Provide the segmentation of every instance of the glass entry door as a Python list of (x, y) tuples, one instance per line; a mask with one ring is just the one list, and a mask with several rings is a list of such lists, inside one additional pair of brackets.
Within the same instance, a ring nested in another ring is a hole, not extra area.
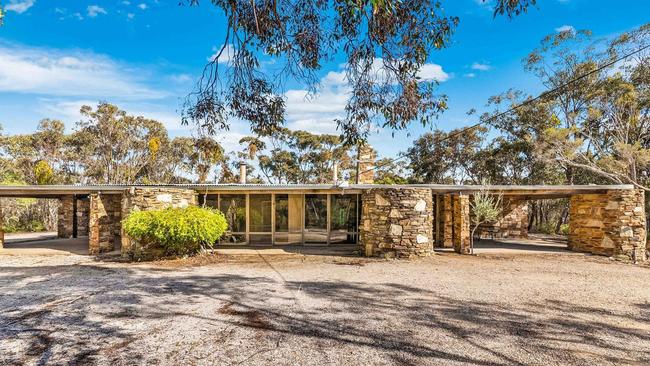
[(219, 197), (219, 209), (225, 216), (228, 226), (227, 232), (224, 235), (221, 240), (221, 244), (236, 244), (240, 245), (247, 244), (246, 233), (247, 216), (246, 213), (247, 202), (245, 194), (221, 194)]
[(298, 244), (302, 243), (302, 224), (303, 200), (301, 194), (275, 194), (275, 238), (274, 243), (278, 245), (289, 244)]
[(272, 244), (272, 194), (249, 194), (249, 220), (250, 224), (249, 229), (249, 242), (253, 245), (268, 245)]
[(328, 211), (329, 202), (327, 194), (305, 194), (305, 204), (304, 208), (305, 214), (305, 229), (304, 240), (305, 244), (328, 244)]

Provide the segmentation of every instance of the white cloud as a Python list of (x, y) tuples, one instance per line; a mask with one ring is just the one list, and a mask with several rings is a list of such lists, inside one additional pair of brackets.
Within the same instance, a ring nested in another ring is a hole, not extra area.
[(334, 86), (338, 86), (347, 84), (346, 76), (344, 71), (331, 71), (326, 74), (326, 76), (321, 79), (321, 85), (325, 87)]
[(434, 81), (443, 82), (449, 79), (449, 75), (445, 72), (443, 70), (441, 66), (437, 64), (424, 64), (420, 69), (418, 75), (421, 80), (430, 81)]
[(133, 13), (128, 13), (127, 16), (128, 19), (133, 19), (135, 16), (135, 14)]
[(491, 66), (487, 64), (474, 62), (471, 66), (471, 69), (476, 70), (482, 71), (486, 71), (491, 69)]
[(570, 25), (563, 25), (555, 29), (555, 31), (559, 33), (563, 32), (567, 32), (575, 33), (575, 31), (576, 31), (574, 27)]
[[(290, 90), (285, 93), (285, 99), (287, 127), (294, 130), (304, 130), (315, 133), (339, 134), (335, 120), (345, 118), (345, 108), (349, 95), (349, 88), (344, 69), (346, 65), (342, 63), (338, 71), (330, 71), (320, 79), (320, 90), (315, 94), (311, 95), (304, 89)], [(418, 75), (422, 81), (436, 81), (443, 82), (449, 79), (450, 75), (446, 73), (440, 65), (429, 63), (422, 66)], [(373, 63), (372, 69), (377, 79), (381, 80), (386, 78), (386, 72), (383, 66), (382, 60), (378, 58)]]
[[(220, 64), (224, 64), (229, 63), (229, 61), (233, 59), (235, 55), (235, 49), (231, 44), (227, 44), (223, 50), (223, 51), (219, 57), (218, 62)], [(212, 47), (213, 54), (207, 58), (207, 62), (211, 62), (216, 59), (223, 46), (215, 47)]]
[(473, 78), (477, 75), (474, 73), (467, 73), (462, 76), (469, 78)]
[(95, 17), (101, 14), (107, 14), (106, 10), (103, 8), (97, 5), (91, 5), (87, 7), (87, 15), (90, 17)]
[(165, 97), (165, 93), (150, 88), (144, 85), (139, 81), (138, 72), (105, 56), (77, 51), (65, 51), (53, 49), (35, 48), (13, 45), (0, 44), (0, 92), (5, 92), (54, 96), (81, 96), (95, 98), (152, 99)]
[(139, 7), (141, 10), (145, 10), (149, 7), (144, 3), (141, 3), (138, 5), (138, 9)]
[[(59, 99), (41, 98), (39, 101), (39, 108), (42, 114), (53, 118), (58, 118), (63, 120), (68, 128), (72, 128), (76, 122), (82, 120), (82, 116), (80, 113), (81, 106), (86, 105), (95, 108), (100, 101), (99, 100), (85, 99), (65, 100)], [(128, 114), (136, 116), (141, 116), (161, 122), (169, 130), (186, 130), (192, 126), (182, 126), (180, 115), (171, 110), (166, 110), (167, 106), (148, 103), (133, 103), (124, 102), (120, 103), (115, 103), (120, 109), (125, 110)]]
[(7, 11), (12, 11), (21, 14), (25, 12), (35, 4), (35, 0), (10, 0), (9, 3), (3, 8)]
[(131, 4), (130, 1), (122, 1), (121, 3), (126, 6), (129, 6)]

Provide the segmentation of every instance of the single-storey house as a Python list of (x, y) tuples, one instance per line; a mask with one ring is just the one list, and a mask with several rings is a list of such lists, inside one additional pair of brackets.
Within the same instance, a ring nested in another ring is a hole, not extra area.
[(217, 245), (325, 245), (354, 244), (365, 256), (408, 257), (429, 255), (435, 247), (452, 247), (460, 254), (468, 253), (470, 244), (470, 200), (472, 195), (480, 190), (502, 195), (503, 212), (499, 221), (480, 227), (494, 235), (512, 238), (527, 237), (528, 199), (568, 197), (570, 206), (568, 248), (577, 251), (606, 255), (624, 256), (636, 261), (646, 260), (646, 219), (644, 207), (644, 192), (631, 185), (509, 186), (475, 186), (430, 184), (390, 185), (373, 184), (372, 161), (359, 169), (358, 183), (336, 182), (329, 184), (291, 184), (287, 185), (249, 184), (245, 183), (245, 170), (241, 174), (243, 181), (239, 184), (114, 185), (0, 186), (0, 197), (25, 197), (59, 199), (58, 232), (59, 237), (88, 236), (89, 253), (96, 254), (111, 251), (120, 243), (123, 254), (133, 253), (137, 245), (121, 232), (120, 220), (134, 210), (147, 210), (173, 206), (202, 205), (218, 208), (226, 217), (230, 229)]

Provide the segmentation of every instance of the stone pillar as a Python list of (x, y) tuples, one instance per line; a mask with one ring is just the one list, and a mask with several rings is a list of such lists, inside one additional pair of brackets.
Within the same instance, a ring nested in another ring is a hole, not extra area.
[(377, 188), (365, 190), (362, 194), (362, 206), (360, 236), (360, 249), (367, 256), (373, 256), (405, 258), (420, 256), (426, 256), (432, 254), (433, 234), (432, 193), (430, 189), (420, 188)]
[(77, 211), (76, 213), (77, 217), (77, 236), (89, 236), (89, 225), (90, 205), (90, 201), (87, 197), (85, 198), (77, 198)]
[(357, 164), (357, 175), (356, 184), (374, 184), (374, 173), (376, 154), (375, 150), (371, 146), (367, 144), (363, 144), (358, 147)]
[[(198, 199), (198, 193), (194, 190), (190, 189), (159, 187), (131, 187), (122, 195), (121, 210), (121, 217), (126, 218), (132, 211), (137, 211), (156, 210), (171, 207), (186, 207), (192, 205), (197, 205)], [(123, 232), (121, 232), (121, 252), (123, 256), (134, 258), (146, 257), (148, 248), (145, 248), (142, 243), (138, 243), (130, 238)]]
[(73, 207), (74, 203), (74, 196), (70, 195), (65, 195), (67, 196), (63, 196), (59, 199), (58, 214), (58, 220), (57, 229), (59, 238), (69, 238), (73, 237), (73, 219), (74, 211)]
[(111, 251), (115, 249), (116, 233), (120, 227), (120, 205), (121, 195), (95, 193), (90, 195), (89, 206), (89, 254), (94, 255)]
[(455, 253), (464, 254), (470, 254), (470, 211), (469, 196), (465, 195), (455, 195), (452, 197), (453, 205), (453, 245)]
[(570, 199), (570, 212), (569, 221), (570, 229), (568, 241), (568, 246), (571, 250), (611, 256), (618, 256), (637, 261), (646, 261), (646, 224), (644, 191), (632, 189), (614, 189), (601, 194), (581, 194), (573, 195)]
[(442, 212), (441, 216), (442, 224), (441, 246), (445, 248), (453, 248), (453, 238), (454, 226), (453, 221), (454, 217), (453, 208), (453, 202), (451, 194), (444, 194), (442, 200)]

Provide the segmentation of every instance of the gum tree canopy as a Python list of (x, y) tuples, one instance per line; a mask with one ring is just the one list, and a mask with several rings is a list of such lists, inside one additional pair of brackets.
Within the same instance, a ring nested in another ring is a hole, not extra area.
[[(412, 121), (428, 125), (446, 106), (446, 98), (435, 93), (435, 80), (424, 80), (417, 77), (433, 50), (447, 47), (460, 18), (444, 14), (442, 1), (418, 0), (211, 0), (212, 4), (222, 11), (226, 18), (226, 35), (222, 45), (206, 68), (196, 91), (189, 96), (183, 114), (184, 123), (192, 122), (209, 134), (228, 127), (228, 118), (249, 120), (253, 132), (261, 136), (273, 135), (284, 123), (285, 105), (281, 90), (287, 81), (303, 83), (312, 93), (318, 90), (317, 72), (339, 52), (345, 55), (345, 77), (348, 84), (348, 96), (345, 118), (336, 121), (344, 142), (350, 144), (364, 140), (375, 125), (395, 130), (406, 129)], [(496, 0), (494, 4), (494, 15), (515, 16), (535, 4), (536, 0)], [(280, 67), (271, 73), (261, 69), (262, 62), (270, 58)], [(182, 0), (183, 4), (198, 5), (199, 0)], [(226, 68), (219, 71), (220, 62)]]

